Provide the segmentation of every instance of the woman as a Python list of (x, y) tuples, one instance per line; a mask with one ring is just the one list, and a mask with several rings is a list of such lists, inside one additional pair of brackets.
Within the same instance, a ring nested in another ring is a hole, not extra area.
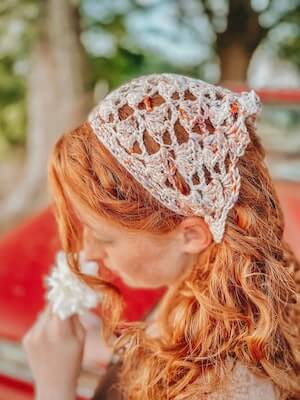
[[(78, 276), (104, 295), (102, 304), (106, 338), (117, 332), (116, 354), (121, 357), (120, 390), (125, 399), (271, 399), (300, 398), (299, 361), (299, 327), (295, 322), (299, 306), (296, 302), (296, 287), (293, 272), (299, 265), (283, 238), (284, 221), (276, 193), (264, 161), (265, 152), (257, 135), (255, 121), (260, 109), (259, 99), (254, 92), (238, 94), (193, 78), (175, 74), (153, 74), (134, 79), (111, 92), (92, 112), (86, 122), (76, 129), (63, 135), (56, 144), (49, 161), (49, 177), (63, 249), (68, 255), (70, 267)], [(24, 341), (35, 377), (38, 395), (44, 400), (49, 390), (58, 390), (65, 399), (74, 398), (84, 332), (75, 317), (63, 323), (48, 309), (41, 323), (36, 325), (40, 335), (29, 333)], [(110, 268), (130, 286), (153, 288), (166, 285), (168, 289), (152, 322), (128, 324), (121, 321), (121, 300), (117, 291), (100, 273)], [(52, 373), (36, 355), (34, 349), (40, 346), (40, 355), (51, 348), (52, 358), (61, 357), (60, 384), (46, 382)], [(96, 260), (101, 267), (97, 278), (86, 277), (79, 272), (77, 253), (83, 246), (90, 259)], [(73, 337), (74, 348), (66, 350), (71, 359), (64, 361), (62, 347)]]

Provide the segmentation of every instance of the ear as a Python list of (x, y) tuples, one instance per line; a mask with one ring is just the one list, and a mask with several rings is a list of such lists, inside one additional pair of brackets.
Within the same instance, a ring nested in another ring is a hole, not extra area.
[(207, 224), (202, 217), (187, 217), (180, 223), (178, 233), (181, 237), (181, 242), (183, 246), (182, 250), (186, 253), (191, 254), (195, 254), (199, 253), (211, 244), (212, 240), (212, 235)]

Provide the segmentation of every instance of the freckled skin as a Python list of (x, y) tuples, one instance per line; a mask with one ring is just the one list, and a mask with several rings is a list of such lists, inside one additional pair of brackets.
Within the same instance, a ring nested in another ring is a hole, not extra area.
[(98, 216), (85, 208), (78, 202), (72, 201), (75, 212), (83, 224), (84, 229), (83, 244), (87, 259), (102, 263), (118, 275), (128, 286), (135, 287), (154, 288), (171, 285), (179, 278), (184, 276), (194, 264), (199, 253), (211, 243), (212, 237), (208, 227), (201, 217), (186, 217), (177, 228), (170, 232), (161, 236), (142, 231), (129, 231), (113, 222)]

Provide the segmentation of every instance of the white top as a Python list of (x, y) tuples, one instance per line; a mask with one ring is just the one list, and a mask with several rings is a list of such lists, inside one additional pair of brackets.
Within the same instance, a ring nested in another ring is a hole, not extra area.
[(242, 364), (238, 362), (233, 369), (232, 376), (226, 388), (221, 391), (214, 393), (209, 396), (209, 400), (223, 400), (227, 399), (234, 400), (279, 400), (279, 394), (273, 383), (271, 379), (258, 377)]
[[(271, 379), (267, 378), (263, 378), (256, 375), (240, 362), (236, 362), (232, 370), (232, 375), (228, 383), (223, 388), (218, 390), (214, 393), (209, 395), (208, 400), (279, 400), (280, 396), (279, 393)], [(158, 336), (158, 329), (154, 318), (158, 313), (158, 306), (149, 316), (147, 319), (153, 322), (146, 330), (150, 336)], [(233, 360), (229, 360), (229, 369), (232, 364)], [(198, 400), (197, 397), (188, 400)]]

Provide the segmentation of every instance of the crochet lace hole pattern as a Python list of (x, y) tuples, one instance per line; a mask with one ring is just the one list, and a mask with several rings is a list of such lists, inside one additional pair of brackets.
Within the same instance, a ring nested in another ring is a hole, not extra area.
[(196, 172), (192, 177), (192, 181), (194, 185), (198, 185), (200, 184), (200, 180), (198, 175)]
[(179, 93), (175, 91), (172, 95), (171, 98), (174, 100), (178, 100), (180, 98)]
[(134, 110), (129, 106), (126, 103), (125, 105), (118, 109), (118, 113), (120, 120), (124, 120), (128, 118), (129, 116), (133, 114)]
[(216, 91), (216, 99), (220, 101), (223, 100), (224, 97), (222, 93), (218, 91)]
[(174, 178), (174, 182), (176, 187), (184, 196), (188, 196), (190, 194), (191, 190), (189, 186), (186, 182), (183, 177), (179, 172), (180, 171), (176, 170)]
[(152, 96), (144, 98), (138, 105), (138, 109), (150, 111), (164, 103), (165, 103), (165, 99), (160, 95), (157, 93)]
[(199, 124), (195, 124), (192, 128), (192, 132), (194, 132), (200, 135), (201, 135), (205, 132), (200, 128)]
[(210, 133), (214, 133), (215, 129), (210, 119), (208, 118), (204, 121), (207, 131)]
[(202, 168), (203, 168), (203, 169), (206, 185), (210, 185), (208, 184), (212, 181), (212, 177), (210, 172), (204, 164)]
[(142, 154), (142, 151), (140, 147), (138, 142), (136, 140), (132, 148), (132, 150), (131, 152), (133, 153)]
[(194, 101), (197, 100), (197, 97), (192, 94), (189, 90), (185, 90), (184, 95), (184, 100), (190, 100)]
[(174, 131), (177, 139), (178, 144), (180, 145), (183, 143), (184, 143), (188, 142), (189, 138), (189, 135), (182, 125), (180, 123), (178, 119), (175, 123), (174, 127)]
[(231, 162), (231, 160), (229, 154), (227, 154), (224, 161), (224, 165), (225, 167), (226, 173), (228, 173)]
[(175, 161), (176, 157), (174, 150), (169, 150), (169, 153), (171, 157), (172, 157)]
[(169, 180), (168, 177), (165, 182), (166, 186), (171, 189), (174, 190), (174, 188), (172, 184)]
[(143, 141), (148, 154), (152, 154), (151, 155), (156, 153), (160, 150), (160, 146), (159, 143), (156, 142), (148, 132), (148, 131), (145, 130), (143, 136)]
[(171, 145), (172, 143), (171, 137), (169, 132), (167, 131), (166, 130), (163, 134), (163, 138), (162, 136), (163, 142), (164, 144)]
[(214, 167), (214, 171), (219, 174), (221, 172), (219, 166), (219, 165), (217, 162)]
[(157, 92), (155, 95), (151, 97), (153, 107), (155, 107), (159, 106), (164, 103), (165, 103), (165, 99), (160, 95)]

